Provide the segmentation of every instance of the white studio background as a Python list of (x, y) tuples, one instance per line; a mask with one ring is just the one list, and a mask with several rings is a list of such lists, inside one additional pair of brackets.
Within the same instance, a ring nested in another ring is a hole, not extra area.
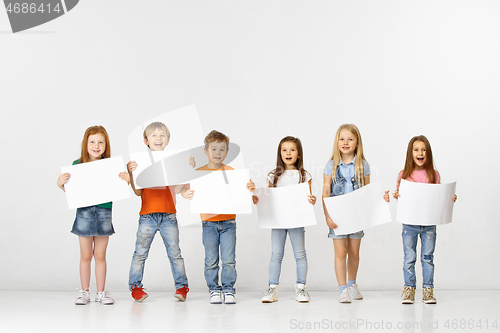
[[(69, 232), (76, 212), (68, 209), (64, 194), (55, 184), (61, 168), (78, 158), (84, 129), (99, 123), (109, 131), (113, 156), (123, 155), (128, 162), (127, 136), (139, 123), (168, 111), (195, 103), (206, 135), (212, 128), (224, 132), (241, 147), (244, 159), (257, 186), (266, 186), (265, 174), (275, 166), (278, 140), (287, 135), (299, 136), (303, 143), (306, 169), (312, 173), (314, 194), (320, 198), (323, 169), (331, 153), (335, 131), (341, 123), (355, 123), (361, 131), (366, 157), (372, 168), (372, 181), (379, 180), (393, 192), (397, 173), (403, 168), (407, 143), (413, 135), (425, 134), (429, 139), (443, 182), (458, 181), (453, 224), (438, 227), (435, 284), (440, 289), (479, 288), (499, 288), (500, 268), (493, 263), (499, 251), (499, 208), (494, 190), (499, 159), (497, 149), (500, 78), (500, 2), (492, 1), (163, 1), (86, 0), (59, 19), (21, 33), (11, 34), (6, 13), (0, 9), (0, 41), (1, 179), (0, 288), (8, 290), (73, 290), (79, 286), (79, 249), (77, 237)], [(403, 287), (401, 226), (395, 222), (366, 230), (362, 244), (358, 283), (366, 290), (395, 290)], [(268, 264), (271, 256), (270, 231), (258, 229), (256, 208), (253, 215), (238, 216), (237, 290), (264, 290), (268, 281)], [(135, 244), (140, 198), (114, 202), (113, 217), (116, 233), (109, 242), (107, 290), (127, 290), (129, 267)], [(311, 290), (336, 289), (332, 241), (328, 239), (321, 204), (315, 206), (317, 226), (307, 228), (308, 285)], [(206, 290), (200, 227), (181, 228), (181, 246), (192, 290)], [(149, 290), (173, 290), (172, 274), (161, 239), (158, 234), (147, 259), (144, 283)], [(283, 289), (292, 288), (295, 281), (295, 262), (288, 242), (280, 281)], [(421, 282), (420, 264), (417, 260), (417, 285)]]

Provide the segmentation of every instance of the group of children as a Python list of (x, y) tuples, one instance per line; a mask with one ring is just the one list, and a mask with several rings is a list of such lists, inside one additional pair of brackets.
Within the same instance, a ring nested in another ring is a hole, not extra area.
[[(140, 302), (148, 297), (142, 283), (145, 262), (155, 234), (159, 231), (165, 245), (175, 283), (176, 290), (174, 297), (184, 302), (189, 291), (184, 262), (179, 245), (179, 231), (176, 217), (175, 196), (179, 194), (190, 201), (195, 194), (195, 189), (191, 189), (189, 184), (152, 188), (136, 189), (132, 173), (138, 166), (134, 160), (127, 164), (127, 172), (122, 172), (117, 176), (130, 184), (135, 194), (141, 197), (141, 207), (135, 249), (133, 254), (129, 277), (129, 289), (134, 300)], [(201, 214), (203, 244), (205, 248), (205, 262), (204, 273), (212, 304), (236, 304), (234, 284), (237, 276), (235, 264), (236, 229), (236, 214)], [(111, 202), (77, 209), (72, 232), (80, 237), (80, 271), (81, 289), (75, 302), (81, 306), (90, 302), (90, 283), (91, 261), (94, 256), (97, 291), (95, 302), (112, 305), (114, 301), (105, 289), (106, 265), (106, 250), (109, 238), (114, 232), (111, 220)], [(364, 157), (361, 136), (357, 126), (350, 124), (340, 125), (335, 135), (332, 155), (324, 170), (322, 198), (349, 193), (370, 183), (370, 167)], [(433, 258), (436, 239), (436, 226), (403, 225), (404, 275), (403, 304), (414, 304), (416, 281), (415, 273), (416, 249), (419, 234), (422, 242), (421, 256), (423, 272), (423, 302), (436, 303), (433, 293), (433, 283), (434, 269)], [(269, 285), (262, 298), (263, 303), (278, 302), (278, 286), (287, 234), (291, 242), (296, 263), (297, 278), (295, 288), (297, 302), (309, 302), (310, 298), (305, 286), (308, 266), (305, 248), (305, 227), (285, 229), (271, 229), (272, 251), (269, 269)], [(359, 252), (363, 231), (345, 235), (335, 235), (337, 224), (331, 218), (323, 203), (326, 222), (329, 228), (328, 238), (333, 239), (335, 272), (339, 288), (339, 302), (344, 303), (363, 299), (356, 282), (359, 260)], [(310, 194), (305, 200), (314, 206), (316, 198), (311, 191), (312, 176), (304, 169), (302, 144), (298, 138), (287, 136), (281, 140), (278, 146), (276, 167), (267, 177), (269, 187), (280, 187), (309, 182)], [(398, 174), (397, 189), (392, 195), (396, 200), (399, 196), (399, 184), (401, 179), (424, 183), (440, 183), (440, 175), (434, 168), (431, 147), (425, 136), (416, 136), (409, 141), (404, 170)], [(110, 157), (109, 137), (103, 126), (92, 126), (84, 133), (80, 157), (72, 164), (85, 163)], [(208, 163), (196, 170), (215, 171), (234, 170), (223, 163), (229, 148), (229, 137), (215, 130), (209, 133), (204, 141)], [(163, 123), (155, 122), (147, 126), (143, 133), (144, 141), (151, 151), (163, 151), (170, 141), (170, 132)], [(64, 192), (64, 185), (70, 178), (70, 174), (64, 173), (59, 176), (57, 184)], [(246, 186), (249, 191), (255, 191), (255, 184), (250, 179)], [(255, 194), (252, 198), (254, 204), (258, 204), (259, 199)], [(389, 203), (389, 191), (385, 191), (384, 198)], [(219, 260), (223, 261), (219, 280)], [(190, 164), (195, 167), (195, 159), (190, 159)]]

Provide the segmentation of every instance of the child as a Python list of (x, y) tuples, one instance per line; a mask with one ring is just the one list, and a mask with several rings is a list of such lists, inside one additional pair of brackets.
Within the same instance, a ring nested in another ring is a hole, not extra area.
[[(309, 302), (310, 298), (305, 288), (307, 269), (307, 260), (305, 248), (305, 227), (297, 227), (299, 228), (279, 229), (272, 229), (272, 252), (269, 270), (269, 286), (262, 299), (262, 303), (270, 303), (278, 301), (278, 289), (279, 279), (287, 234), (289, 234), (296, 262), (297, 278), (297, 282), (295, 287), (296, 295), (295, 299), (299, 302)], [(312, 179), (311, 175), (303, 168), (303, 153), (300, 139), (291, 136), (287, 136), (280, 141), (277, 153), (277, 165), (275, 169), (268, 174), (268, 179), (269, 187), (280, 187), (298, 184), (308, 181), (310, 189)], [(314, 205), (316, 201), (316, 197), (312, 194), (308, 196), (308, 201)], [(255, 204), (259, 201), (257, 196), (253, 196), (253, 200)]]
[[(402, 233), (404, 256), (404, 264), (403, 268), (405, 284), (402, 294), (403, 297), (402, 304), (414, 304), (416, 281), (415, 272), (416, 250), (419, 234), (421, 239), (421, 258), (423, 277), (423, 302), (427, 304), (435, 304), (436, 300), (433, 295), (434, 264), (433, 262), (436, 239), (436, 225), (430, 226), (409, 225), (403, 224)], [(414, 182), (436, 184), (440, 184), (440, 175), (434, 168), (431, 146), (428, 140), (424, 135), (412, 137), (408, 145), (404, 169), (398, 174), (397, 183), (397, 189), (393, 195), (396, 200), (399, 196), (399, 188), (401, 179)], [(389, 202), (389, 196), (387, 193), (384, 198)], [(457, 197), (456, 194), (452, 201), (456, 201)]]
[[(112, 223), (112, 203), (109, 202), (93, 206), (78, 208), (76, 213), (76, 217), (71, 232), (79, 236), (80, 252), (80, 271), (81, 289), (74, 303), (78, 305), (84, 305), (90, 303), (90, 292), (89, 288), (90, 282), (92, 257), (94, 257), (95, 263), (95, 272), (97, 288), (97, 293), (95, 301), (106, 305), (113, 304), (114, 300), (110, 297), (110, 293), (104, 290), (106, 277), (106, 253), (109, 236), (115, 233)], [(80, 158), (74, 161), (72, 165), (90, 162), (110, 157), (111, 152), (108, 133), (103, 126), (92, 126), (85, 131), (82, 142)], [(65, 192), (64, 185), (70, 180), (70, 173), (62, 173), (58, 178), (57, 185)], [(118, 176), (129, 183), (129, 176), (127, 172), (122, 172)]]
[[(364, 157), (361, 135), (357, 127), (352, 124), (343, 124), (338, 129), (336, 133), (332, 155), (330, 160), (325, 167), (322, 198), (350, 193), (370, 183), (370, 168)], [(324, 213), (326, 218), (326, 222), (330, 230), (328, 237), (333, 239), (335, 255), (335, 271), (340, 293), (339, 303), (351, 303), (351, 299), (360, 300), (364, 297), (360, 294), (356, 280), (359, 263), (359, 252), (361, 239), (364, 235), (363, 231), (345, 235), (336, 235), (334, 230), (338, 227), (330, 217), (323, 202)], [(346, 270), (348, 279), (346, 284)]]
[[(144, 290), (142, 282), (145, 263), (153, 240), (157, 231), (159, 231), (164, 243), (170, 263), (176, 290), (174, 297), (181, 301), (185, 301), (189, 289), (184, 262), (179, 245), (179, 231), (176, 217), (175, 200), (175, 194), (179, 194), (184, 185), (138, 189), (135, 188), (132, 172), (138, 167), (136, 161), (130, 161), (127, 165), (131, 181), (131, 185), (136, 195), (141, 197), (141, 208), (136, 243), (131, 265), (129, 277), (129, 286), (133, 299), (140, 302), (149, 296)], [(143, 133), (144, 141), (151, 151), (162, 151), (168, 145), (170, 138), (170, 133), (166, 125), (160, 122), (153, 122), (147, 126)]]
[[(236, 228), (235, 214), (201, 214), (203, 232), (202, 233), (203, 244), (205, 248), (205, 263), (204, 274), (209, 290), (211, 304), (232, 304), (236, 303), (234, 285), (236, 280), (237, 274), (235, 266)], [(217, 131), (213, 130), (206, 137), (204, 141), (205, 145), (204, 150), (209, 159), (208, 164), (196, 170), (213, 171), (235, 170), (231, 167), (223, 164), (224, 159), (227, 155), (229, 147), (229, 138), (225, 135)], [(189, 200), (193, 198), (194, 190), (185, 188), (182, 189), (182, 196)], [(222, 263), (221, 279), (222, 287), (219, 283), (219, 250)], [(247, 184), (247, 188), (251, 191), (255, 190), (255, 184), (250, 180)]]

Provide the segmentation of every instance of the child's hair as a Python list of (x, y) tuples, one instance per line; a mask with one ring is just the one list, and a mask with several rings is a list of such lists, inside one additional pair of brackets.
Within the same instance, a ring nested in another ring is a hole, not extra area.
[(148, 138), (146, 137), (156, 130), (162, 130), (166, 132), (167, 138), (168, 139), (170, 139), (170, 132), (166, 125), (164, 123), (160, 122), (153, 122), (146, 127), (143, 133), (144, 140)]
[(332, 179), (334, 183), (336, 181), (336, 177), (337, 167), (339, 163), (341, 158), (341, 154), (338, 143), (341, 131), (345, 129), (349, 131), (356, 137), (357, 141), (357, 146), (355, 149), (356, 159), (354, 167), (355, 167), (355, 178), (360, 187), (364, 186), (364, 173), (363, 160), (366, 161), (364, 156), (363, 151), (362, 139), (358, 128), (353, 124), (342, 124), (338, 129), (335, 136), (334, 145), (332, 153), (330, 159), (333, 160), (332, 171)]
[(411, 176), (411, 175), (415, 169), (415, 163), (413, 157), (413, 146), (415, 142), (421, 141), (425, 144), (426, 150), (426, 154), (425, 163), (423, 167), (427, 174), (429, 183), (436, 183), (436, 173), (434, 167), (432, 151), (431, 146), (427, 138), (423, 135), (419, 135), (414, 137), (410, 140), (408, 144), (406, 157), (405, 164), (403, 172), (401, 179), (405, 179)]
[(88, 140), (89, 136), (97, 134), (101, 134), (104, 136), (106, 145), (104, 153), (102, 155), (103, 158), (109, 158), (111, 155), (111, 151), (108, 133), (103, 126), (99, 126), (95, 125), (97, 126), (92, 126), (88, 128), (85, 132), (82, 140), (81, 149), (81, 153), (79, 163), (85, 163), (90, 161), (87, 148), (88, 146)]
[(215, 130), (213, 130), (204, 138), (205, 149), (208, 149), (210, 143), (215, 142), (226, 142), (227, 146), (227, 150), (229, 150), (229, 137), (222, 133)]
[(268, 174), (273, 176), (273, 187), (276, 187), (279, 179), (285, 170), (285, 164), (282, 159), (281, 154), (281, 147), (283, 143), (288, 142), (292, 142), (296, 145), (298, 153), (298, 157), (294, 165), (295, 169), (299, 170), (299, 183), (304, 183), (306, 176), (306, 172), (303, 167), (303, 152), (302, 145), (300, 139), (290, 136), (285, 136), (280, 142), (278, 146), (277, 155), (277, 165), (275, 169)]

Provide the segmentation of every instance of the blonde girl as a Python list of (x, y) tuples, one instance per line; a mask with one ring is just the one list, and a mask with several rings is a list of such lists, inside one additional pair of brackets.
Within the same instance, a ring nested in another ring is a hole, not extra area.
[[(93, 206), (78, 208), (76, 213), (76, 217), (71, 232), (75, 234), (79, 237), (80, 250), (80, 273), (81, 289), (75, 301), (76, 305), (84, 305), (90, 302), (90, 293), (89, 289), (91, 272), (91, 263), (93, 257), (95, 261), (95, 271), (97, 290), (95, 301), (104, 304), (113, 304), (114, 300), (110, 296), (109, 292), (104, 291), (106, 275), (106, 252), (109, 236), (114, 234), (114, 230), (111, 219), (112, 202), (109, 202)], [(87, 129), (84, 134), (81, 146), (80, 158), (74, 161), (73, 165), (81, 163), (87, 163), (110, 157), (111, 152), (108, 133), (103, 126), (92, 126)], [(57, 185), (65, 192), (64, 185), (70, 180), (70, 173), (63, 173), (58, 178)], [(129, 176), (127, 172), (121, 172), (118, 176), (125, 181), (129, 182)]]
[[(370, 183), (370, 168), (363, 155), (363, 148), (361, 136), (357, 127), (352, 124), (343, 124), (338, 129), (335, 136), (333, 151), (331, 157), (324, 170), (322, 198), (326, 198), (346, 194)], [(359, 262), (359, 252), (361, 239), (364, 235), (363, 231), (345, 235), (336, 235), (334, 230), (338, 227), (336, 223), (331, 218), (323, 202), (324, 212), (327, 224), (330, 229), (328, 237), (334, 240), (333, 241), (335, 256), (334, 263), (335, 271), (340, 293), (339, 302), (344, 303), (351, 303), (351, 299), (360, 300), (364, 298), (359, 291), (356, 281)]]
[[(435, 304), (436, 300), (433, 295), (434, 281), (434, 264), (433, 260), (436, 241), (436, 225), (429, 226), (409, 225), (403, 224), (402, 233), (404, 256), (404, 263), (403, 268), (405, 285), (402, 294), (402, 304), (413, 304), (415, 298), (416, 278), (415, 273), (416, 251), (419, 235), (421, 240), (421, 259), (423, 278), (423, 302), (427, 304)], [(414, 182), (436, 184), (440, 184), (440, 175), (436, 169), (435, 171), (431, 146), (427, 138), (423, 134), (412, 138), (408, 144), (404, 169), (398, 174), (397, 181), (397, 189), (392, 196), (397, 200), (399, 196), (399, 188), (401, 179)], [(385, 198), (388, 203), (389, 197), (386, 193)], [(456, 194), (453, 201), (457, 199)]]
[[(307, 271), (308, 266), (305, 248), (305, 227), (297, 227), (299, 228), (279, 229), (272, 229), (271, 237), (272, 241), (272, 252), (269, 269), (269, 285), (262, 299), (262, 303), (270, 303), (278, 301), (278, 287), (281, 267), (287, 235), (289, 236), (292, 246), (296, 263), (297, 279), (295, 287), (296, 295), (295, 299), (299, 302), (309, 302), (310, 298), (308, 293), (305, 288)], [(277, 165), (275, 169), (269, 173), (268, 178), (269, 187), (279, 187), (293, 185), (306, 182), (311, 186), (312, 177), (303, 167), (303, 154), (302, 145), (300, 139), (288, 136), (281, 140), (278, 146), (277, 157)], [(316, 202), (316, 197), (311, 194), (307, 199), (313, 206)], [(258, 202), (258, 197), (253, 196), (253, 200), (255, 204)]]

